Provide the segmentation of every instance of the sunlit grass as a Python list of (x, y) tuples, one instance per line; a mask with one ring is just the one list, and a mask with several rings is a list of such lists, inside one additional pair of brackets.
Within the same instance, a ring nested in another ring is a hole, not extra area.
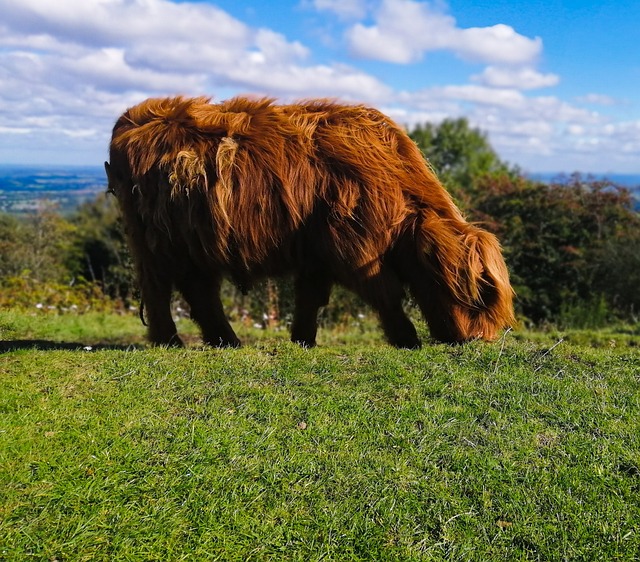
[[(588, 346), (566, 333), (508, 334), (502, 342), (453, 346), (427, 344), (421, 351), (396, 350), (381, 343), (380, 335), (325, 331), (321, 347), (306, 351), (286, 341), (286, 332), (245, 331), (250, 344), (239, 350), (202, 349), (191, 325), (191, 349), (17, 350), (0, 354), (0, 560), (635, 560), (640, 553), (640, 353), (629, 333), (623, 343)], [(4, 339), (51, 338), (96, 343), (103, 341), (126, 343), (143, 335), (135, 317), (122, 319), (60, 316), (35, 324), (8, 311), (0, 315)]]

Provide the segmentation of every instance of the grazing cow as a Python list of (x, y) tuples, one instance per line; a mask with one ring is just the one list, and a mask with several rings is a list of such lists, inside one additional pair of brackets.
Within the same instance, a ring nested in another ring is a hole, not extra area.
[(219, 294), (222, 277), (229, 277), (239, 288), (248, 288), (256, 278), (293, 274), (295, 282), (295, 309), (290, 338), (305, 346), (315, 346), (318, 309), (327, 304), (333, 283), (341, 284), (358, 294), (377, 311), (388, 342), (397, 347), (418, 348), (420, 344), (415, 328), (403, 311), (402, 302), (407, 286), (429, 326), (432, 337), (443, 342), (462, 342), (478, 338), (490, 340), (513, 321), (512, 290), (497, 238), (465, 220), (419, 150), (402, 128), (374, 108), (316, 100), (281, 106), (268, 99), (235, 98), (215, 105), (207, 97), (148, 99), (126, 111), (115, 123), (110, 149), (110, 163), (105, 163), (110, 189), (119, 201), (147, 316), (150, 341), (156, 344), (182, 345), (169, 309), (174, 287), (184, 296), (207, 344), (237, 347), (240, 343), (224, 313)]

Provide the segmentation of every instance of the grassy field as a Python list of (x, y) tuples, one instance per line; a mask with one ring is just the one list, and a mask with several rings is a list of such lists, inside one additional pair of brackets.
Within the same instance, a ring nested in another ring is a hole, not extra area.
[(322, 332), (319, 348), (304, 350), (287, 342), (285, 333), (248, 331), (241, 336), (250, 343), (240, 350), (201, 349), (191, 325), (181, 321), (181, 329), (192, 335), (189, 350), (145, 348), (136, 317), (103, 315), (35, 316), (3, 310), (0, 319), (0, 561), (277, 560), (546, 560), (640, 560), (640, 330), (579, 333), (510, 333), (494, 344), (475, 343), (456, 347), (428, 344), (420, 351), (396, 350), (382, 344), (378, 331)]

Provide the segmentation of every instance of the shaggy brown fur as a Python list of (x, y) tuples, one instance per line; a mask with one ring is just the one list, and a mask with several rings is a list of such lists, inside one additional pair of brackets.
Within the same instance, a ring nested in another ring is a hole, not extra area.
[(114, 126), (107, 171), (110, 186), (121, 206), (148, 319), (150, 340), (157, 344), (181, 344), (168, 308), (173, 287), (178, 289), (189, 304), (206, 342), (215, 345), (240, 345), (223, 312), (219, 296), (220, 279), (226, 275), (243, 288), (259, 277), (294, 273), (296, 290), (292, 340), (308, 346), (315, 345), (318, 309), (327, 303), (333, 282), (343, 284), (363, 297), (379, 314), (386, 336), (392, 345), (414, 348), (421, 344), (401, 304), (407, 285), (437, 340), (459, 342), (477, 338), (491, 339), (513, 322), (512, 289), (496, 237), (466, 222), (414, 143), (398, 125), (373, 108), (316, 100), (290, 105), (275, 105), (271, 99), (254, 100), (238, 98), (212, 105), (208, 98), (148, 99), (124, 113)]

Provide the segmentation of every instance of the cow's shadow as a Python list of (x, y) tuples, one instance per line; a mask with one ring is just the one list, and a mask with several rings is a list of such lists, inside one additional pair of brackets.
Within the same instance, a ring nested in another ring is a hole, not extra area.
[(104, 343), (90, 344), (78, 342), (55, 341), (40, 339), (18, 339), (16, 340), (0, 340), (0, 353), (21, 350), (73, 350), (91, 352), (105, 350), (116, 350), (127, 351), (147, 348), (146, 346), (137, 344), (128, 344), (130, 345)]

